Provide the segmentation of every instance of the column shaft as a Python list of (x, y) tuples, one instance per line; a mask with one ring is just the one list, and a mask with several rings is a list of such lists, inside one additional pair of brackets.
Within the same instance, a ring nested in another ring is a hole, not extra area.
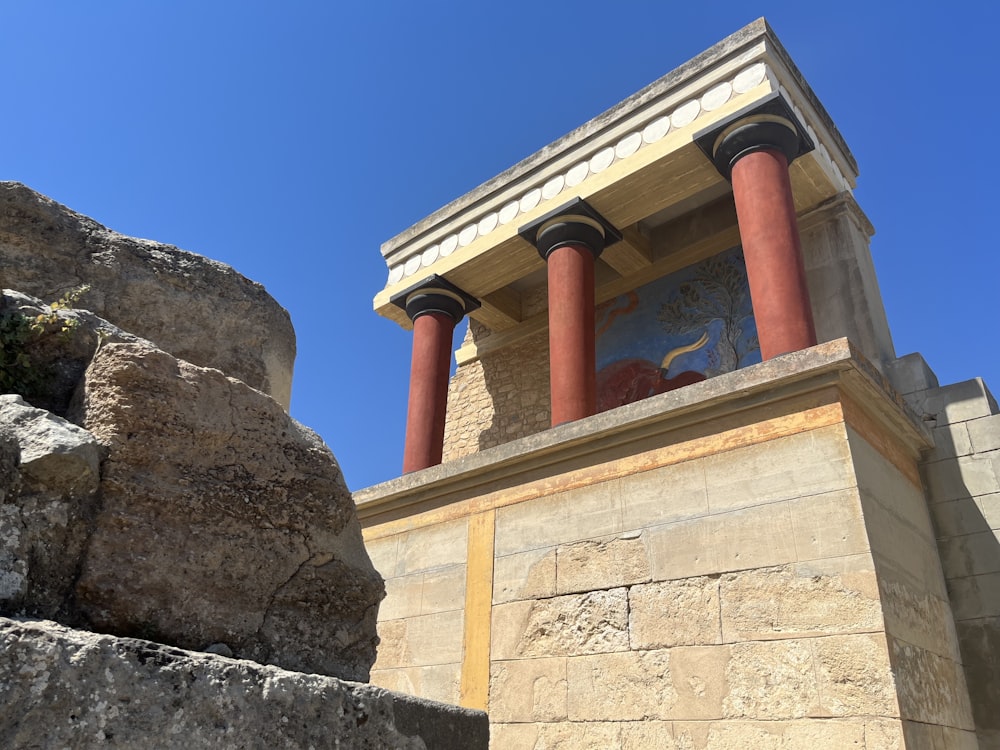
[(413, 346), (403, 468), (405, 474), (442, 463), (442, 458), (452, 337), (456, 320), (452, 316), (442, 312), (433, 311), (418, 315), (413, 322)]
[(732, 185), (762, 358), (766, 360), (788, 352), (800, 350), (815, 345), (816, 335), (808, 292), (786, 156), (777, 149), (766, 148), (743, 155), (732, 165)]
[(594, 296), (594, 253), (587, 246), (568, 244), (553, 250), (547, 257), (550, 361), (551, 420), (553, 426), (592, 415), (596, 412), (595, 317)]

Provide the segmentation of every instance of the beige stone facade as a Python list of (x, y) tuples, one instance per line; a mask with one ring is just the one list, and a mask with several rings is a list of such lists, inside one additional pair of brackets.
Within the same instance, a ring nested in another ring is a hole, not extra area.
[[(794, 362), (769, 362), (509, 444), (503, 449), (381, 485), (356, 495), (367, 543), (390, 591), (378, 625), (384, 642), (372, 678), (375, 683), (472, 705), (476, 693), (491, 716), (494, 748), (978, 747), (956, 630), (919, 471), (920, 453), (932, 443), (928, 431), (894, 396), (874, 370), (841, 340), (796, 355)], [(469, 606), (467, 582), (485, 562), (490, 571), (488, 602)], [(471, 522), (489, 518), (489, 539), (468, 534)]]

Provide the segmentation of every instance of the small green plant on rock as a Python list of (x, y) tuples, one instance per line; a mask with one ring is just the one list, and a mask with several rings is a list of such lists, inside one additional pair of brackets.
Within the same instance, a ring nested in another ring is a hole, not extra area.
[(77, 302), (89, 289), (89, 285), (82, 285), (69, 291), (48, 306), (48, 311), (33, 316), (16, 309), (3, 310), (0, 314), (0, 393), (15, 393), (28, 397), (43, 391), (51, 373), (51, 367), (36, 362), (32, 355), (32, 350), (47, 337), (52, 335), (68, 339), (80, 324), (77, 319), (59, 317), (57, 310), (72, 309)]

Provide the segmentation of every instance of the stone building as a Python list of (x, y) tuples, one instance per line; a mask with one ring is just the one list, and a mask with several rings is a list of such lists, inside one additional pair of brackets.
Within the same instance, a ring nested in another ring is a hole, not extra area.
[[(372, 682), (417, 695), (488, 710), (496, 748), (1000, 748), (996, 655), (1000, 644), (1000, 419), (996, 403), (981, 380), (942, 386), (918, 354), (896, 357), (869, 251), (872, 226), (852, 195), (858, 168), (835, 125), (767, 24), (759, 20), (383, 245), (389, 280), (373, 301), (377, 312), (414, 331), (404, 475), (354, 494), (367, 546), (389, 592), (379, 614), (380, 647)], [(467, 315), (470, 325), (449, 382), (452, 330)]]

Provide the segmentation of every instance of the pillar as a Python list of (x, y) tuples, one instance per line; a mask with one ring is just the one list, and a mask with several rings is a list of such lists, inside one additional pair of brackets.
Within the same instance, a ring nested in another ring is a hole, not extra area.
[(751, 114), (743, 114), (715, 133), (712, 155), (717, 168), (731, 181), (762, 359), (766, 360), (815, 345), (816, 337), (789, 175), (789, 165), (803, 150), (802, 129), (794, 123), (790, 110), (778, 97)]
[(551, 424), (555, 426), (596, 414), (595, 287), (594, 282), (595, 261), (605, 247), (621, 238), (616, 229), (581, 199), (576, 199), (521, 229), (519, 233), (535, 245), (547, 265), (550, 368)]
[(433, 276), (393, 298), (393, 302), (404, 309), (413, 323), (413, 341), (403, 466), (403, 472), (408, 473), (440, 464), (442, 460), (452, 339), (455, 326), (467, 312), (479, 306), (476, 300), (438, 276)]

